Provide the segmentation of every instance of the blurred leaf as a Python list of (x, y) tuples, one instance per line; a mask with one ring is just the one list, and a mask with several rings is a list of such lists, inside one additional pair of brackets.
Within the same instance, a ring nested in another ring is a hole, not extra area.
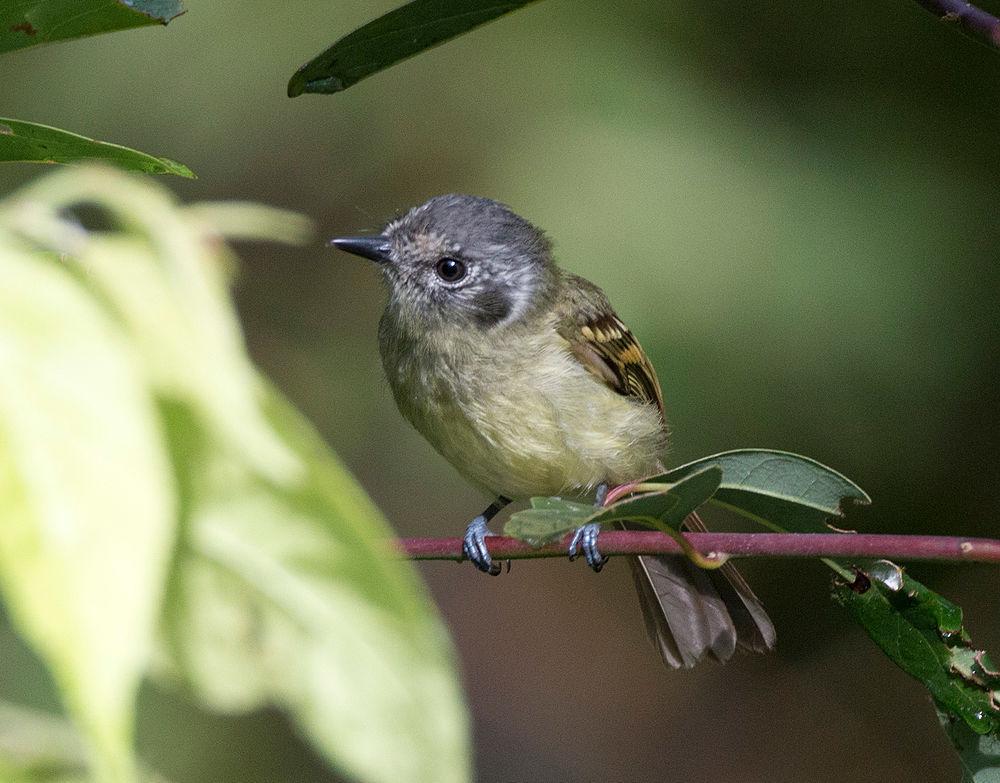
[[(87, 755), (78, 733), (68, 721), (54, 714), (0, 701), (0, 779), (6, 783), (85, 783), (87, 779)], [(162, 777), (148, 770), (140, 770), (139, 779), (143, 783), (167, 783)]]
[(945, 731), (959, 755), (962, 768), (962, 783), (1000, 783), (1000, 736), (996, 733), (982, 735), (975, 732), (963, 721), (938, 708), (938, 717), (942, 727)]
[(275, 392), (268, 395), (267, 416), (308, 469), (304, 477), (275, 483), (201, 437), (190, 414), (178, 406), (169, 411), (176, 462), (184, 477), (186, 542), (177, 561), (165, 631), (174, 669), (209, 706), (225, 711), (250, 710), (272, 702), (288, 709), (317, 748), (351, 775), (367, 781), (461, 782), (469, 778), (465, 715), (448, 640), (410, 570), (385, 548), (391, 535), (375, 509), (310, 428)]
[[(0, 205), (0, 227), (14, 227), (23, 246), (42, 246), (51, 272), (73, 271), (74, 288), (85, 301), (99, 301), (129, 340), (129, 354), (158, 399), (178, 487), (181, 528), (161, 631), (166, 647), (161, 667), (185, 680), (209, 706), (229, 710), (250, 709), (270, 702), (287, 708), (323, 755), (362, 780), (463, 781), (470, 777), (466, 717), (448, 638), (411, 566), (386, 549), (390, 532), (368, 499), (307, 424), (258, 374), (248, 359), (228, 291), (230, 258), (211, 222), (214, 211), (181, 209), (159, 185), (102, 168), (56, 172)], [(73, 223), (71, 210), (78, 205), (98, 206), (117, 230), (96, 234)], [(222, 223), (246, 225), (234, 206)], [(107, 602), (93, 602), (94, 612), (105, 612)]]
[(517, 0), (506, 2), (491, 0), (415, 0), (368, 23), (344, 37), (300, 68), (288, 82), (288, 97), (295, 97), (303, 93), (337, 93), (366, 77), (528, 4), (534, 0)]
[(688, 515), (711, 497), (718, 487), (722, 472), (717, 466), (707, 466), (702, 469), (688, 474), (662, 492), (650, 492), (625, 499), (603, 509), (595, 509), (593, 505), (553, 498), (531, 498), (532, 508), (513, 513), (504, 527), (504, 534), (523, 540), (536, 547), (553, 541), (587, 523), (594, 522), (602, 524), (618, 521), (633, 521), (674, 534)]
[[(188, 401), (221, 440), (267, 475), (286, 476), (302, 470), (298, 460), (264, 419), (259, 403), (260, 388), (256, 372), (245, 352), (240, 324), (230, 301), (228, 266), (234, 261), (218, 238), (217, 230), (207, 231), (204, 212), (182, 210), (167, 191), (145, 180), (94, 167), (58, 172), (24, 189), (9, 201), (9, 213), (33, 239), (76, 257), (82, 280), (105, 302), (126, 330), (158, 396)], [(67, 241), (60, 243), (62, 213), (81, 204), (93, 204), (105, 209), (114, 223), (126, 230), (77, 237), (70, 231)]]
[(180, 0), (14, 0), (0, 7), (0, 53), (36, 45), (154, 24), (166, 24), (184, 11)]
[(0, 417), (0, 587), (17, 626), (51, 668), (66, 704), (89, 744), (99, 780), (130, 781), (134, 772), (131, 745), (135, 690), (149, 655), (173, 533), (174, 509), (170, 474), (156, 413), (134, 354), (115, 325), (92, 298), (49, 254), (21, 252), (0, 228)]
[(125, 169), (157, 174), (162, 173), (173, 174), (188, 178), (195, 178), (193, 172), (182, 164), (166, 158), (157, 157), (126, 147), (93, 139), (49, 126), (0, 117), (0, 161), (48, 163), (76, 163), (86, 161), (103, 160)]
[(674, 469), (647, 481), (651, 483), (673, 483), (690, 474), (707, 466), (718, 466), (722, 471), (721, 483), (711, 502), (746, 516), (774, 530), (792, 532), (830, 532), (829, 519), (843, 516), (846, 503), (867, 504), (871, 501), (866, 493), (843, 475), (809, 458), (786, 452), (760, 449), (746, 449), (726, 452), (700, 459)]
[(959, 717), (977, 734), (996, 734), (1000, 729), (1000, 675), (986, 653), (974, 649), (962, 625), (961, 609), (907, 575), (898, 566), (882, 561), (876, 567), (858, 572), (853, 584), (834, 581), (834, 598), (850, 612), (887, 656), (909, 674), (924, 683), (940, 707)]
[(0, 701), (0, 779), (7, 781), (51, 781), (62, 780), (73, 775), (83, 777), (86, 770), (86, 750), (78, 734), (67, 721), (55, 715)]

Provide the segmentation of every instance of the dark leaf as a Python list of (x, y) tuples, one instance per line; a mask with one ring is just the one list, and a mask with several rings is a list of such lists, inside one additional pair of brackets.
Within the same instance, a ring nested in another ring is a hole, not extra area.
[(194, 173), (182, 164), (166, 158), (156, 157), (130, 148), (96, 140), (63, 130), (44, 125), (5, 118), (0, 118), (0, 161), (12, 161), (46, 163), (74, 163), (86, 161), (103, 160), (124, 169), (140, 171), (147, 173), (166, 173), (194, 179)]
[(154, 24), (165, 24), (185, 11), (180, 0), (15, 0), (0, 4), (0, 53), (36, 45)]
[(303, 93), (333, 93), (341, 91), (368, 76), (528, 4), (534, 0), (518, 0), (503, 2), (492, 0), (415, 0), (366, 24), (338, 41), (322, 53), (301, 67), (290, 80), (288, 86), (288, 97), (295, 97)]

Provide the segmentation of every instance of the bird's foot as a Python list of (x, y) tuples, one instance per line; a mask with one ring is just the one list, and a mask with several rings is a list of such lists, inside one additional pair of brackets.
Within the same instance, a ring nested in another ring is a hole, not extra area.
[(597, 538), (600, 531), (600, 523), (592, 522), (582, 526), (575, 531), (568, 548), (569, 559), (572, 561), (578, 558), (581, 548), (588, 566), (595, 572), (600, 572), (609, 559), (601, 555), (597, 547)]
[(501, 572), (501, 565), (493, 561), (485, 542), (485, 537), (491, 534), (487, 526), (488, 521), (486, 515), (479, 515), (469, 523), (463, 541), (463, 553), (480, 571), (495, 576)]

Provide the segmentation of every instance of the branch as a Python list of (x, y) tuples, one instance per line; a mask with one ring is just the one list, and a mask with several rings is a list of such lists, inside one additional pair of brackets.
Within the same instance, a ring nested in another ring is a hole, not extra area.
[[(700, 552), (709, 557), (723, 555), (734, 557), (813, 557), (880, 558), (907, 561), (939, 561), (993, 563), (1000, 564), (1000, 540), (992, 539), (919, 535), (790, 533), (684, 533), (685, 538)], [(681, 554), (681, 546), (668, 535), (655, 531), (607, 531), (599, 534), (599, 548), (603, 555), (642, 555)], [(535, 548), (517, 539), (492, 535), (488, 541), (491, 556), (499, 560), (556, 557), (564, 557), (567, 551), (568, 537), (562, 541)], [(417, 560), (463, 560), (461, 538), (408, 538), (396, 543), (406, 557)]]
[(941, 21), (958, 24), (960, 31), (984, 44), (993, 48), (1000, 48), (1000, 19), (982, 10), (963, 0), (915, 0), (924, 8), (939, 17)]

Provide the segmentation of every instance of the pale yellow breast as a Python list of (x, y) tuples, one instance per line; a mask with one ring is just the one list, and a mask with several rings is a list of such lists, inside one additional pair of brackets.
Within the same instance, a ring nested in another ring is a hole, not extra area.
[(667, 438), (657, 408), (616, 394), (581, 366), (554, 329), (535, 331), (534, 336), (510, 335), (489, 346), (457, 337), (439, 350), (411, 352), (382, 348), (386, 372), (400, 411), (464, 477), (487, 491), (513, 498), (583, 493), (603, 482), (618, 484), (654, 473)]

